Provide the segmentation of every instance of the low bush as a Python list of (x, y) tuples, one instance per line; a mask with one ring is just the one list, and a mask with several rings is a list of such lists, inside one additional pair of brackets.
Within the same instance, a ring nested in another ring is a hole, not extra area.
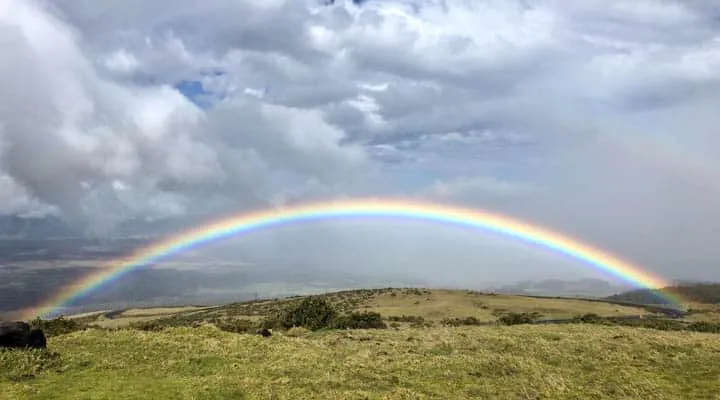
[(542, 316), (539, 312), (525, 313), (517, 313), (511, 312), (500, 316), (498, 319), (499, 322), (506, 325), (531, 324), (538, 320)]
[(70, 333), (86, 329), (87, 325), (79, 322), (73, 319), (67, 319), (63, 317), (53, 319), (45, 320), (37, 318), (29, 323), (32, 328), (42, 329), (46, 337), (56, 336)]
[(699, 321), (698, 322), (694, 322), (688, 325), (686, 329), (689, 331), (709, 333), (720, 333), (720, 323), (717, 322)]
[(452, 326), (467, 326), (480, 325), (484, 323), (477, 318), (470, 316), (472, 317), (460, 318), (446, 318), (441, 321), (441, 325)]
[(572, 322), (579, 323), (598, 323), (603, 322), (604, 318), (597, 314), (593, 313), (588, 313), (583, 315), (574, 317), (572, 321)]
[(402, 315), (400, 316), (390, 316), (386, 317), (387, 320), (393, 322), (397, 322), (418, 323), (424, 323), (425, 319), (421, 316), (406, 315)]
[(383, 320), (381, 314), (374, 312), (366, 312), (358, 313), (356, 312), (336, 317), (333, 327), (339, 329), (384, 329), (388, 327)]
[(333, 307), (330, 302), (318, 296), (311, 296), (303, 299), (299, 304), (290, 306), (283, 310), (274, 318), (269, 318), (264, 322), (276, 324), (283, 328), (287, 329), (295, 327), (303, 327), (312, 330), (317, 330), (332, 327), (334, 322), (338, 315), (337, 311)]

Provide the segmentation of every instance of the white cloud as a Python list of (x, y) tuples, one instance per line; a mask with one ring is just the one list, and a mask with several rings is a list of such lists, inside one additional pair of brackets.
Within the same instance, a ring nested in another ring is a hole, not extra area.
[[(524, 217), (596, 241), (667, 274), (710, 275), (714, 248), (708, 239), (720, 226), (707, 216), (718, 213), (717, 179), (720, 166), (712, 150), (720, 146), (716, 133), (720, 87), (720, 29), (710, 1), (501, 1), (369, 1), (358, 7), (348, 0), (324, 7), (317, 1), (144, 1), (10, 0), (0, 3), (0, 48), (5, 62), (0, 65), (0, 117), (4, 149), (0, 162), (4, 203), (0, 211), (11, 213), (55, 207), (70, 218), (85, 221), (100, 220), (102, 215), (152, 217), (226, 211), (330, 197), (382, 194), (440, 198)], [(198, 84), (184, 94), (172, 87), (182, 81)], [(668, 246), (680, 227), (689, 231)], [(102, 229), (117, 222), (109, 217)]]

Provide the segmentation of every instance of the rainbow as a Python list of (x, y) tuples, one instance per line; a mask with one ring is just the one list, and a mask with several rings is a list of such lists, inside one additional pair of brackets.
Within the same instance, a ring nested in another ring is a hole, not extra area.
[[(40, 317), (47, 318), (71, 303), (113, 282), (122, 276), (146, 267), (162, 259), (200, 245), (231, 236), (286, 224), (327, 219), (361, 217), (391, 217), (430, 221), (489, 231), (506, 235), (573, 257), (595, 268), (609, 273), (637, 286), (651, 288), (670, 286), (668, 282), (638, 266), (589, 245), (543, 228), (498, 214), (472, 209), (406, 200), (362, 199), (332, 201), (301, 205), (241, 214), (191, 229), (141, 249), (123, 259), (113, 261), (83, 278), (64, 287), (40, 305), (24, 313), (26, 318)], [(683, 303), (681, 299), (667, 294), (662, 294), (672, 303), (679, 306)]]

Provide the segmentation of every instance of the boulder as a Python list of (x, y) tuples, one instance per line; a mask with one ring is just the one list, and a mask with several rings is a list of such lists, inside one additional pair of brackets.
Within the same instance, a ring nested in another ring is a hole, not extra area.
[(47, 346), (46, 338), (43, 331), (40, 329), (32, 329), (28, 323), (20, 321), (9, 321), (7, 322), (0, 322), (0, 348), (46, 348)]
[(257, 331), (257, 334), (260, 335), (264, 337), (268, 337), (272, 336), (272, 334), (268, 329), (264, 328)]

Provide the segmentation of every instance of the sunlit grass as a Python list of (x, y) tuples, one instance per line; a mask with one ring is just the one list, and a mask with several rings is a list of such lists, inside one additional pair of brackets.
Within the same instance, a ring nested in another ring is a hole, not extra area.
[(221, 399), (264, 398), (287, 399), (429, 398), (588, 399), (598, 398), (707, 399), (720, 398), (720, 342), (717, 335), (686, 332), (665, 332), (635, 328), (588, 325), (476, 327), (301, 333), (292, 337), (277, 334), (271, 338), (223, 332), (211, 326), (196, 328), (174, 328), (159, 332), (89, 330), (51, 338), (50, 347), (56, 356), (41, 352), (0, 352), (0, 399)]
[[(546, 319), (571, 318), (578, 315), (593, 313), (604, 316), (641, 315), (649, 314), (644, 308), (575, 299), (534, 298), (509, 295), (492, 295), (460, 290), (418, 290), (396, 289), (391, 291), (353, 291), (336, 293), (328, 296), (337, 304), (344, 305), (347, 310), (360, 311), (374, 311), (386, 316), (400, 316), (404, 315), (419, 316), (428, 321), (438, 322), (446, 318), (456, 318), (474, 317), (481, 321), (496, 321), (498, 312), (538, 312)], [(240, 318), (250, 320), (257, 320), (283, 302), (263, 301), (254, 303), (223, 306), (214, 309), (189, 307), (134, 309), (127, 310), (111, 319), (98, 318), (95, 323), (99, 326), (109, 328), (125, 327), (133, 323), (173, 315), (196, 315)]]

